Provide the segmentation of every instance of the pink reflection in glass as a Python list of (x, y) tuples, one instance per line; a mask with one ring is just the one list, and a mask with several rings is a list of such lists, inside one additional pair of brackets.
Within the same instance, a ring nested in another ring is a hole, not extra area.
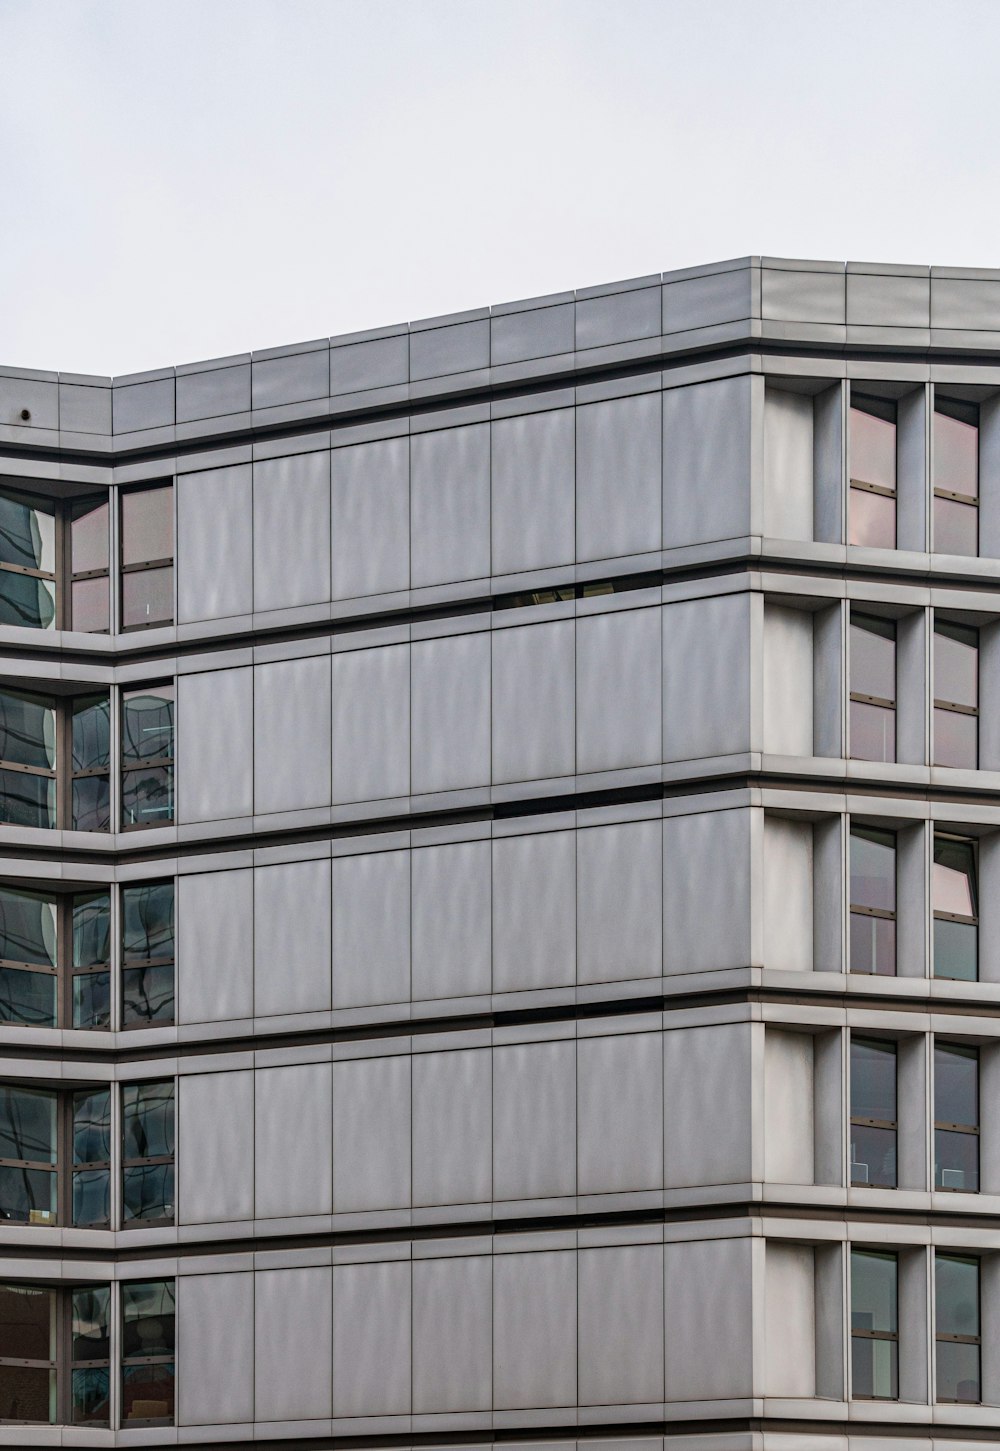
[(125, 629), (150, 625), (171, 623), (173, 618), (173, 567), (132, 572), (122, 576), (122, 625)]
[(852, 759), (886, 763), (896, 761), (895, 727), (895, 710), (852, 700), (850, 704), (850, 754)]
[(849, 493), (849, 530), (848, 543), (879, 548), (896, 548), (896, 503), (895, 498), (852, 487)]
[(964, 869), (935, 860), (932, 871), (933, 910), (969, 917), (975, 916), (971, 879), (968, 869)]
[(850, 408), (850, 478), (894, 490), (896, 486), (896, 424), (855, 407)]
[(938, 765), (969, 769), (976, 769), (978, 765), (978, 717), (936, 708), (934, 712), (934, 763)]
[(82, 503), (75, 506), (71, 523), (71, 549), (73, 574), (109, 568), (109, 509), (107, 501), (94, 504)]
[(934, 486), (974, 499), (978, 498), (978, 453), (979, 431), (976, 426), (941, 412), (935, 412), (933, 422)]
[(95, 578), (73, 581), (72, 586), (72, 630), (84, 632), (107, 632), (109, 628), (109, 582), (107, 576), (100, 576)]
[(852, 692), (894, 701), (896, 691), (895, 626), (893, 622), (855, 616), (851, 621), (850, 638), (850, 688)]
[(973, 505), (936, 496), (933, 501), (934, 513), (934, 552), (971, 557), (978, 556), (978, 509)]
[(940, 622), (935, 626), (934, 645), (934, 700), (975, 708), (978, 704), (978, 632), (971, 628)]
[(122, 563), (126, 566), (173, 558), (173, 489), (169, 486), (123, 493), (121, 505), (122, 544)]

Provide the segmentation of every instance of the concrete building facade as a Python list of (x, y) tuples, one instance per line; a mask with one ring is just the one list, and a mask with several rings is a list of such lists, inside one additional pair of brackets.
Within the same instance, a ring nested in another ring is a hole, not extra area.
[(885, 1451), (995, 1441), (1000, 1360), (1000, 272), (752, 258), (116, 380), (0, 369), (0, 1445), (483, 1446), (625, 1451)]

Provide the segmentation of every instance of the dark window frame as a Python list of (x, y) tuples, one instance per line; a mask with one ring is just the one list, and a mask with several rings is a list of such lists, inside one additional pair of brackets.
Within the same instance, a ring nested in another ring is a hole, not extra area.
[[(121, 1395), (119, 1420), (121, 1428), (171, 1426), (176, 1422), (176, 1278), (168, 1278), (160, 1280), (148, 1280), (122, 1281), (119, 1292), (121, 1336), (119, 1359), (119, 1382)], [(126, 1315), (125, 1300), (127, 1288), (141, 1285), (172, 1286), (174, 1298), (174, 1330), (172, 1351), (146, 1355), (128, 1355), (125, 1350), (125, 1337)], [(125, 1417), (125, 1383), (127, 1370), (131, 1367), (169, 1365), (173, 1370), (172, 1386), (174, 1413), (167, 1418), (137, 1417)]]
[[(120, 1217), (120, 1229), (141, 1228), (151, 1224), (162, 1226), (175, 1225), (177, 1218), (176, 1191), (176, 1151), (178, 1098), (176, 1077), (142, 1079), (120, 1085), (119, 1178), (121, 1196)], [(169, 1085), (171, 1093), (172, 1133), (173, 1152), (169, 1154), (128, 1154), (126, 1141), (129, 1130), (127, 1096), (130, 1090), (160, 1087)], [(157, 1168), (169, 1165), (174, 1170), (172, 1213), (168, 1215), (137, 1215), (126, 1217), (127, 1189), (125, 1184), (129, 1169)]]
[[(174, 824), (176, 817), (175, 782), (176, 746), (176, 676), (140, 684), (131, 684), (121, 687), (119, 694), (119, 740), (120, 830), (124, 832), (146, 831)], [(126, 758), (126, 714), (129, 697), (169, 687), (172, 692), (171, 743), (170, 754), (136, 760)], [(155, 822), (136, 821), (128, 822), (125, 818), (126, 787), (130, 778), (151, 771), (169, 770), (171, 803), (170, 816)]]
[[(52, 713), (54, 722), (54, 765), (50, 768), (26, 764), (0, 757), (0, 771), (36, 777), (53, 783), (53, 821), (51, 825), (42, 827), (4, 820), (0, 824), (30, 829), (51, 830), (84, 830), (111, 831), (111, 789), (112, 757), (110, 737), (107, 766), (75, 769), (73, 755), (73, 721), (84, 701), (91, 706), (96, 702), (107, 700), (110, 726), (111, 690), (92, 689), (68, 695), (52, 694), (13, 687), (3, 681), (0, 685), (0, 694), (38, 706)], [(80, 780), (106, 778), (108, 783), (108, 825), (104, 827), (78, 828), (74, 823), (74, 784)]]
[[(111, 492), (110, 488), (85, 490), (66, 499), (16, 486), (0, 488), (1, 497), (53, 518), (54, 532), (54, 568), (50, 571), (0, 561), (0, 574), (13, 574), (45, 581), (52, 584), (54, 611), (52, 626), (46, 627), (24, 625), (19, 628), (73, 630), (72, 609), (73, 583), (101, 577), (108, 579), (108, 621), (106, 629), (83, 632), (104, 635), (111, 634), (110, 567), (111, 561)], [(72, 526), (75, 519), (102, 505), (108, 507), (107, 566), (74, 571), (72, 556)]]

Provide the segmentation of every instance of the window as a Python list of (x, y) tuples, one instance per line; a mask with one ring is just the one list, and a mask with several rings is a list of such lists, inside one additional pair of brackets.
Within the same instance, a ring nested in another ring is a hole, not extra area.
[(122, 824), (125, 829), (150, 827), (172, 823), (174, 816), (173, 782), (174, 776), (174, 684), (170, 682), (123, 691), (122, 699)]
[(22, 1285), (2, 1284), (0, 1288), (0, 1420), (20, 1424), (50, 1424), (55, 1422), (57, 1410), (56, 1337), (56, 1292)]
[(861, 395), (852, 390), (849, 420), (850, 442), (849, 543), (893, 549), (896, 545), (896, 406), (894, 402)]
[(58, 1100), (55, 1092), (0, 1083), (0, 1221), (37, 1225), (55, 1224), (58, 1219), (57, 1115)]
[(72, 1224), (79, 1227), (108, 1228), (111, 1222), (111, 1092), (109, 1087), (80, 1091), (72, 1095)]
[(850, 971), (893, 976), (896, 971), (896, 838), (895, 833), (852, 825), (850, 836)]
[(69, 900), (72, 919), (72, 988), (71, 1023), (74, 1028), (107, 1029), (111, 1020), (110, 984), (111, 930), (109, 891), (99, 891), (74, 896)]
[(71, 1389), (71, 1419), (74, 1424), (110, 1425), (110, 1315), (111, 1297), (110, 1286), (94, 1286), (72, 1290), (70, 1335)]
[[(110, 823), (110, 722), (108, 693), (90, 695), (72, 699), (60, 699), (23, 692), (0, 690), (0, 822), (49, 829), (59, 826), (77, 830), (108, 830)], [(60, 782), (69, 783), (60, 793)]]
[(850, 752), (853, 759), (893, 763), (896, 759), (896, 627), (893, 621), (852, 611), (850, 637)]
[(173, 491), (171, 484), (125, 491), (121, 497), (121, 627), (127, 630), (173, 623), (173, 556), (174, 552)]
[(898, 1320), (897, 1303), (898, 1259), (895, 1253), (854, 1250), (851, 1254), (851, 1364), (852, 1396), (856, 1398), (898, 1400)]
[(976, 405), (938, 398), (933, 418), (933, 463), (934, 469), (933, 544), (934, 552), (968, 556), (978, 555), (979, 453), (979, 411)]
[(850, 1065), (851, 1099), (851, 1152), (850, 1179), (852, 1185), (893, 1188), (897, 1186), (896, 1148), (897, 1131), (896, 1047), (893, 1042), (852, 1037)]
[(0, 1022), (47, 1027), (108, 1028), (110, 1024), (110, 894), (105, 891), (59, 896), (0, 888)]
[(979, 1192), (979, 1054), (977, 1048), (936, 1042), (934, 1049), (934, 1145), (935, 1189)]
[(174, 1022), (174, 882), (143, 883), (122, 890), (122, 1026), (126, 1028)]
[(937, 1401), (956, 1403), (978, 1403), (981, 1399), (980, 1360), (981, 1353), (979, 1263), (977, 1259), (937, 1253), (935, 1261)]
[(123, 1089), (123, 1199), (122, 1220), (126, 1227), (137, 1221), (174, 1222), (174, 1085), (172, 1080), (126, 1085)]
[(175, 1281), (127, 1282), (122, 1285), (122, 1424), (172, 1424), (174, 1416), (175, 1370)]
[(936, 618), (934, 633), (934, 764), (974, 769), (978, 767), (978, 630)]
[(109, 509), (107, 492), (68, 502), (0, 490), (0, 624), (44, 629), (61, 628), (93, 633), (109, 631)]
[(72, 701), (71, 713), (71, 810), (68, 818), (73, 830), (108, 831), (110, 824), (110, 704), (108, 694), (78, 698)]
[(978, 977), (978, 906), (976, 858), (975, 846), (971, 840), (936, 834), (934, 842), (934, 861), (932, 879), (933, 925), (933, 973), (935, 977), (974, 982)]

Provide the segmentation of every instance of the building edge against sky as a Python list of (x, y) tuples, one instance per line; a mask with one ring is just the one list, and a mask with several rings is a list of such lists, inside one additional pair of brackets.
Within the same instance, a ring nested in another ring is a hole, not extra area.
[(117, 380), (0, 370), (0, 1445), (440, 1444), (679, 1441), (723, 1451), (763, 1440), (992, 1441), (1000, 1395), (1000, 729), (1000, 272), (751, 258)]

